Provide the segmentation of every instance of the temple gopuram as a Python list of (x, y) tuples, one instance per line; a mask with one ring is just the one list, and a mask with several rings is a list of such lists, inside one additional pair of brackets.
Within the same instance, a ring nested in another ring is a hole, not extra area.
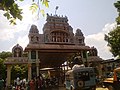
[[(91, 66), (91, 64), (97, 65), (95, 67), (99, 69), (100, 67), (100, 63), (102, 60), (98, 55), (97, 49), (94, 47), (90, 47), (85, 45), (85, 38), (83, 32), (79, 29), (75, 30), (74, 29), (75, 33), (73, 33), (73, 29), (71, 25), (69, 24), (68, 19), (66, 16), (51, 15), (47, 14), (46, 22), (44, 25), (43, 30), (43, 34), (40, 34), (38, 29), (36, 25), (32, 25), (29, 31), (29, 36), (28, 34), (29, 39), (29, 43), (28, 44), (25, 48), (24, 53), (25, 51), (28, 55), (27, 60), (28, 60), (27, 65), (28, 63), (28, 80), (30, 80), (33, 76), (34, 75), (39, 76), (40, 73), (43, 68), (52, 68), (57, 71), (60, 71), (63, 64), (68, 61), (69, 58), (75, 56), (73, 55), (78, 54), (83, 61), (83, 62), (87, 64), (87, 66)], [(6, 62), (7, 66), (8, 65), (10, 64)], [(99, 74), (101, 71), (99, 70)], [(15, 54), (15, 55), (19, 56), (16, 54)], [(68, 66), (67, 63), (66, 66)]]
[(75, 53), (79, 53), (80, 57), (82, 58), (83, 62), (86, 62), (87, 60), (88, 66), (89, 66), (91, 62), (97, 63), (101, 61), (102, 60), (97, 54), (97, 49), (94, 47), (92, 47), (86, 46), (84, 41), (85, 39), (84, 35), (80, 29), (77, 29), (74, 35), (73, 30), (73, 29), (71, 25), (69, 25), (68, 20), (69, 19), (65, 16), (64, 18), (63, 16), (51, 15), (47, 14), (47, 18), (43, 28), (43, 34), (39, 34), (39, 29), (38, 31), (37, 26), (33, 25), (31, 26), (28, 37), (29, 37), (29, 43), (25, 48), (25, 52), (28, 52), (29, 58), (30, 63), (31, 61), (31, 67), (35, 65), (36, 65), (37, 76), (38, 74), (39, 76), (39, 72), (40, 68), (57, 68), (61, 67), (61, 66), (68, 58), (73, 56)]

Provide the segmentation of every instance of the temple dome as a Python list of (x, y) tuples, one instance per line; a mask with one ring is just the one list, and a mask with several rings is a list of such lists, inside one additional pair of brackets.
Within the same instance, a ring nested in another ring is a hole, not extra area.
[(32, 25), (30, 29), (29, 33), (39, 33), (39, 32), (36, 25)]
[(76, 32), (75, 36), (83, 36), (83, 34), (80, 29), (77, 29)]

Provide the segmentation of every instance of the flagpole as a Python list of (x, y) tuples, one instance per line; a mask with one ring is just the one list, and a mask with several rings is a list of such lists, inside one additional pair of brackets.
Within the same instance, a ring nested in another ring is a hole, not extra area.
[(56, 13), (59, 7), (57, 6), (56, 5), (55, 12), (55, 16), (56, 14)]

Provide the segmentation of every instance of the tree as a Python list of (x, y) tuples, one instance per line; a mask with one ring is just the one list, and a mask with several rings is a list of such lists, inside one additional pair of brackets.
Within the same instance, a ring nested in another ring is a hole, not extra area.
[(13, 67), (12, 65), (11, 74), (11, 79), (14, 80), (18, 77), (21, 79), (27, 78), (28, 72), (27, 68), (28, 69), (27, 65), (14, 65)]
[[(12, 80), (16, 79), (15, 74), (17, 76), (18, 73), (20, 76), (20, 78), (24, 79), (22, 78), (27, 78), (27, 67), (28, 69), (27, 65), (14, 65), (13, 67), (12, 65), (11, 74), (12, 78), (11, 76)], [(6, 65), (5, 67), (4, 62), (7, 57), (11, 57), (12, 55), (12, 53), (10, 52), (6, 52), (4, 51), (0, 53), (0, 78), (1, 78), (5, 79), (6, 77)], [(25, 54), (25, 56), (26, 56), (26, 55)]]
[[(17, 1), (19, 1), (23, 2), (25, 0), (0, 0), (0, 10), (1, 10), (5, 11), (4, 16), (7, 17), (7, 18), (10, 22), (12, 24), (16, 24), (16, 19), (22, 20), (22, 8), (21, 10), (17, 3)], [(38, 8), (38, 12), (41, 11), (42, 14), (44, 14), (44, 10), (40, 10), (40, 6), (40, 2), (42, 2), (42, 5), (46, 5), (44, 6), (49, 7), (48, 2), (50, 1), (46, 0), (37, 0), (37, 2), (34, 1), (36, 0), (32, 0), (33, 2), (30, 8), (32, 11), (33, 13), (33, 11), (37, 11)]]
[(114, 3), (114, 5), (117, 9), (117, 10), (119, 13), (120, 16), (120, 1), (116, 1), (118, 2)]
[(117, 9), (118, 13), (119, 13), (117, 19), (116, 17), (117, 26), (114, 30), (109, 32), (108, 35), (105, 35), (105, 41), (109, 42), (108, 43), (109, 48), (110, 46), (110, 51), (113, 55), (115, 58), (116, 56), (120, 57), (120, 1), (116, 1), (118, 2), (114, 3), (114, 5)]
[(0, 58), (4, 60), (8, 57), (12, 56), (12, 53), (10, 52), (6, 52), (4, 51), (0, 53)]
[(4, 62), (4, 60), (0, 58), (0, 78), (5, 79), (6, 77), (6, 68), (3, 62)]
[(6, 52), (4, 51), (0, 53), (0, 78), (5, 79), (6, 77), (6, 66), (4, 64), (5, 59), (13, 54), (10, 52)]

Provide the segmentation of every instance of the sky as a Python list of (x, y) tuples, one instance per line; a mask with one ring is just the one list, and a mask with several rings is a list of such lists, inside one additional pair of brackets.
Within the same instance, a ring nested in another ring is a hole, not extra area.
[[(115, 19), (118, 15), (117, 9), (114, 7), (114, 3), (118, 0), (73, 0), (50, 0), (49, 4), (49, 8), (47, 8), (44, 6), (40, 6), (40, 8), (45, 10), (45, 14), (46, 13), (54, 15), (55, 13), (55, 7), (57, 6), (59, 7), (56, 13), (61, 16), (67, 16), (69, 21), (67, 22), (73, 27), (73, 31), (75, 34), (75, 32), (79, 27), (83, 33), (85, 37), (85, 41), (86, 45), (91, 47), (94, 46), (98, 51), (98, 56), (103, 59), (109, 59), (114, 58), (110, 52), (109, 51), (110, 48), (107, 46), (107, 42), (105, 41), (104, 40), (104, 34), (106, 34), (108, 33), (116, 27)], [(32, 14), (30, 10), (29, 11), (30, 4), (31, 4), (29, 0), (25, 0), (24, 2), (19, 2), (20, 8), (24, 9), (23, 10), (23, 17), (22, 21), (17, 20), (17, 25), (14, 26), (9, 24), (9, 21), (3, 15), (4, 12), (0, 10), (0, 52), (5, 51), (11, 51), (12, 48), (17, 44), (21, 45), (23, 48), (24, 49), (27, 45), (29, 43), (28, 36), (31, 25), (34, 24), (38, 27), (40, 35), (41, 34), (43, 33), (42, 30), (43, 27), (46, 22), (46, 17), (43, 17), (40, 13), (39, 20), (36, 14)]]

